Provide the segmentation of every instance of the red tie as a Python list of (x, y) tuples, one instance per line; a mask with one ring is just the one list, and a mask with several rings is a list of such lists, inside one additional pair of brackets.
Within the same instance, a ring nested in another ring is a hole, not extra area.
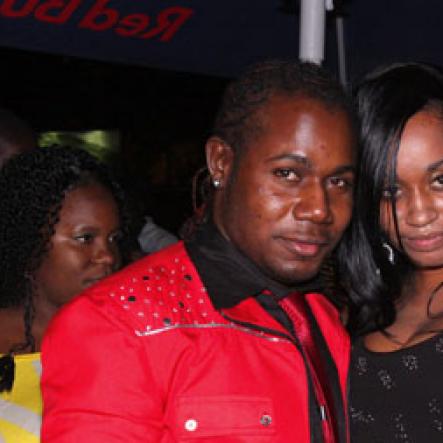
[(322, 428), (325, 443), (334, 443), (339, 441), (335, 434), (334, 418), (331, 412), (333, 401), (329, 383), (326, 375), (323, 360), (313, 338), (310, 326), (306, 303), (304, 296), (298, 293), (293, 293), (282, 299), (278, 302), (280, 306), (286, 313), (294, 325), (295, 334), (303, 351), (308, 368), (307, 369), (311, 376), (315, 394), (320, 410), (322, 421)]

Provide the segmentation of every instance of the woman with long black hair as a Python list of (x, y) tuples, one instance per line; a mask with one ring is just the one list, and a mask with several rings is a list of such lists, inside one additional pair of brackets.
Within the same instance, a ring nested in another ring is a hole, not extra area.
[(443, 386), (439, 380), (443, 363), (443, 77), (439, 69), (422, 64), (397, 64), (370, 74), (357, 89), (357, 99), (362, 125), (362, 140), (354, 222), (342, 249), (342, 258), (347, 264), (344, 281), (348, 284), (351, 301), (349, 312), (349, 330), (359, 338), (354, 341), (350, 385), (350, 416), (352, 441), (359, 443), (372, 442), (418, 442), (435, 443), (443, 441)]

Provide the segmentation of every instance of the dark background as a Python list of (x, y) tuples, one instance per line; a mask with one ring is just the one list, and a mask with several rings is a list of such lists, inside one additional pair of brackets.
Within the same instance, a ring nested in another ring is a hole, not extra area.
[[(38, 22), (31, 15), (13, 19), (1, 16), (1, 8), (5, 1), (0, 1), (0, 105), (10, 109), (29, 122), (37, 131), (64, 130), (117, 129), (121, 135), (121, 148), (110, 161), (136, 204), (137, 214), (152, 214), (157, 222), (175, 232), (191, 213), (191, 181), (193, 173), (204, 163), (203, 148), (223, 90), (228, 80), (239, 73), (248, 64), (270, 57), (295, 58), (298, 52), (298, 2), (294, 0), (156, 0), (132, 2), (109, 0), (108, 6), (122, 15), (142, 11), (150, 14), (154, 23), (156, 15), (164, 8), (179, 5), (192, 9), (193, 14), (169, 42), (118, 37), (112, 30), (93, 33), (75, 26), (75, 14), (67, 25)], [(443, 63), (443, 0), (344, 0), (336, 3), (344, 18), (349, 87), (364, 73), (378, 65), (394, 61), (412, 60)], [(328, 13), (325, 65), (334, 73), (338, 70), (334, 14)], [(96, 0), (83, 0), (82, 5), (86, 11)]]
[(121, 149), (109, 160), (134, 202), (138, 215), (151, 214), (160, 225), (176, 232), (185, 218), (191, 215), (191, 183), (194, 172), (204, 164), (203, 144), (209, 132), (221, 94), (227, 82), (225, 78), (160, 70), (143, 67), (108, 63), (8, 49), (0, 49), (0, 56), (2, 60), (0, 100), (0, 106), (10, 109), (27, 121), (39, 132), (58, 130), (78, 131), (98, 129), (118, 129), (121, 135)]

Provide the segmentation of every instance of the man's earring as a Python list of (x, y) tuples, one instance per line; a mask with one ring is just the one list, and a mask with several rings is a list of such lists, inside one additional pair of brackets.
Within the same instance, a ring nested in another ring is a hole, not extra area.
[(388, 260), (392, 265), (395, 264), (395, 254), (394, 250), (391, 245), (386, 242), (383, 242), (382, 245), (384, 249), (386, 249), (388, 257), (387, 256)]
[(221, 180), (219, 179), (213, 179), (212, 183), (215, 189), (216, 187), (216, 189), (220, 188), (221, 184)]

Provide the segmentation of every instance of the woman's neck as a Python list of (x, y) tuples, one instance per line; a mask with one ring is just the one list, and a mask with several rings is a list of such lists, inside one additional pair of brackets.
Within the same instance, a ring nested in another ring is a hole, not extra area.
[(34, 314), (34, 318), (32, 326), (32, 331), (35, 341), (36, 349), (40, 351), (41, 344), (45, 331), (54, 315), (58, 311), (58, 307), (54, 306), (54, 304), (50, 303), (43, 297), (37, 295), (33, 297)]
[(10, 307), (0, 309), (0, 354), (5, 354), (11, 351), (12, 348), (25, 342), (25, 332), (23, 317), (24, 319), (24, 312), (22, 307)]
[[(26, 342), (25, 329), (25, 311), (23, 306), (0, 309), (0, 354), (8, 353), (11, 349)], [(33, 299), (34, 311), (31, 332), (35, 342), (35, 350), (40, 351), (42, 339), (49, 323), (57, 310), (53, 305), (42, 302), (42, 298), (34, 297)], [(23, 352), (30, 352), (29, 347)]]
[[(412, 276), (403, 286), (402, 294), (397, 305), (397, 314), (400, 314), (401, 311), (409, 307), (414, 308), (426, 307), (430, 300), (430, 298), (437, 289), (438, 293), (434, 294), (435, 295), (432, 301), (438, 312), (443, 311), (443, 288), (439, 288), (443, 282), (443, 269), (439, 268), (433, 269), (418, 269)], [(441, 297), (439, 296), (441, 291)]]
[(429, 339), (437, 333), (443, 331), (443, 269), (420, 269), (415, 272), (408, 281), (404, 283), (402, 294), (396, 305), (396, 319), (393, 325), (382, 331), (367, 335), (365, 340), (366, 346), (371, 350), (381, 352), (389, 352), (408, 347)]

